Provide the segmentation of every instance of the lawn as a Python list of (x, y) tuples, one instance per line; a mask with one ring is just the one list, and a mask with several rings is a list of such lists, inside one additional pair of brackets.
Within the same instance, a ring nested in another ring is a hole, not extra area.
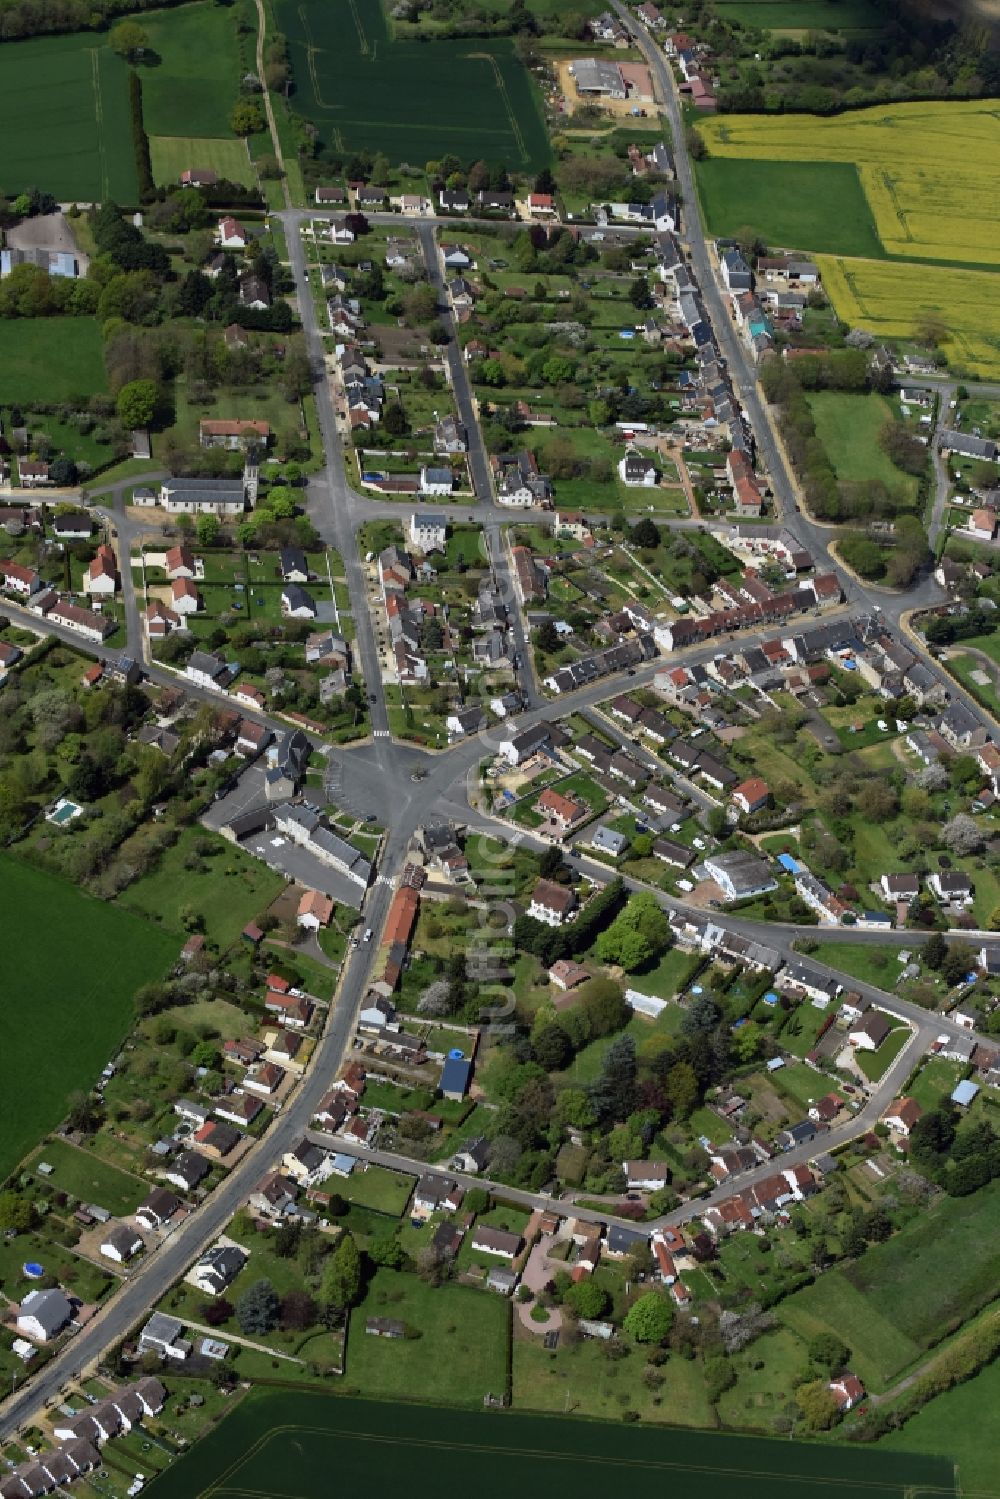
[[(486, 1393), (502, 1394), (505, 1387), (505, 1346), (510, 1305), (498, 1295), (452, 1284), (433, 1288), (415, 1275), (382, 1268), (374, 1276), (363, 1302), (351, 1312), (344, 1391), (398, 1400), (420, 1399), (481, 1408)], [(415, 1335), (398, 1341), (365, 1334), (366, 1318), (380, 1316), (403, 1321)]]
[(452, 151), (462, 160), (479, 157), (504, 162), (510, 171), (536, 170), (550, 159), (548, 141), (531, 80), (507, 38), (469, 41), (394, 41), (389, 34), (381, 0), (354, 0), (347, 6), (325, 5), (319, 0), (275, 0), (277, 26), (287, 35), (296, 85), (295, 109), (318, 127), (321, 143), (342, 152), (362, 149), (387, 154), (392, 162), (422, 162)]
[(672, 999), (684, 991), (692, 975), (701, 962), (700, 958), (677, 947), (671, 947), (650, 970), (629, 974), (628, 985), (640, 993), (663, 999)]
[(960, 649), (950, 649), (945, 660), (946, 669), (962, 683), (966, 690), (990, 712), (996, 717), (1000, 717), (1000, 698), (995, 687), (990, 682), (984, 683), (976, 678), (986, 670), (980, 658)]
[[(235, 942), (246, 923), (263, 912), (279, 894), (285, 883), (281, 876), (219, 836), (200, 828), (185, 829), (176, 843), (164, 852), (156, 867), (120, 895), (118, 903), (147, 916), (173, 932), (182, 932), (184, 912), (191, 910), (201, 917), (206, 938), (223, 951)], [(188, 868), (186, 862), (199, 846), (211, 846), (216, 852), (201, 861), (196, 871)]]
[(879, 1081), (899, 1055), (913, 1034), (908, 1026), (902, 1025), (892, 1030), (880, 1047), (874, 1052), (864, 1051), (858, 1052), (856, 1060), (864, 1075), (872, 1082)]
[(659, 1391), (651, 1391), (639, 1377), (634, 1358), (619, 1362), (608, 1359), (604, 1347), (595, 1340), (585, 1339), (547, 1351), (540, 1336), (532, 1336), (515, 1332), (513, 1404), (518, 1408), (563, 1414), (570, 1413), (620, 1422), (625, 1408), (640, 1412), (643, 1421), (666, 1422), (672, 1425), (705, 1427), (713, 1425), (700, 1362), (672, 1357), (660, 1369), (665, 1381)]
[(882, 1388), (911, 1363), (973, 1315), (995, 1295), (1000, 1263), (1000, 1183), (993, 1183), (967, 1198), (941, 1200), (886, 1242), (871, 1247), (856, 1263), (824, 1273), (815, 1283), (784, 1301), (778, 1311), (779, 1319), (807, 1338), (820, 1329), (832, 1329), (852, 1348), (852, 1365), (866, 1384)]
[(799, 1105), (804, 1112), (814, 1100), (828, 1091), (828, 1078), (803, 1062), (795, 1062), (784, 1066), (768, 1078), (772, 1086), (794, 1105)]
[(893, 464), (879, 442), (880, 431), (892, 417), (891, 407), (883, 396), (873, 391), (866, 394), (825, 391), (808, 394), (807, 399), (815, 421), (818, 437), (829, 457), (839, 480), (847, 482), (866, 482), (879, 479), (891, 490), (904, 493), (908, 504), (915, 504), (918, 482), (915, 477), (904, 473)]
[(256, 185), (256, 173), (243, 140), (206, 138), (172, 135), (150, 136), (151, 163), (155, 182), (159, 185), (170, 185), (178, 182), (182, 171), (193, 166), (214, 170), (219, 177), (251, 187)]
[(714, 236), (738, 234), (749, 227), (770, 245), (864, 257), (882, 257), (884, 252), (857, 170), (852, 164), (821, 161), (779, 161), (726, 157), (712, 140), (712, 155), (697, 163), (697, 183), (709, 232)]
[[(0, 138), (4, 143), (0, 191), (11, 196), (36, 184), (62, 201), (137, 201), (137, 183), (129, 117), (126, 68), (99, 33), (90, 32), (4, 43), (0, 52)], [(6, 353), (0, 348), (0, 370), (7, 367)], [(52, 361), (53, 373), (61, 368), (58, 358)]]
[(916, 1075), (906, 1088), (907, 1095), (914, 1098), (925, 1112), (936, 1108), (944, 1097), (949, 1097), (957, 1084), (965, 1076), (967, 1069), (962, 1063), (940, 1057), (930, 1057), (920, 1068)]
[(414, 1187), (414, 1177), (390, 1171), (377, 1166), (370, 1166), (364, 1171), (356, 1170), (342, 1183), (338, 1183), (336, 1189), (339, 1194), (351, 1202), (397, 1218), (402, 1214)]
[(149, 1183), (105, 1163), (87, 1151), (55, 1138), (45, 1143), (28, 1164), (28, 1169), (37, 1172), (39, 1161), (54, 1167), (52, 1175), (38, 1176), (57, 1191), (64, 1191), (84, 1202), (105, 1208), (115, 1216), (124, 1216), (131, 1213), (148, 1194)]
[[(155, 61), (139, 67), (143, 88), (143, 116), (146, 133), (152, 136), (230, 137), (223, 144), (235, 146), (246, 162), (246, 149), (242, 142), (231, 139), (229, 116), (238, 96), (239, 61), (236, 32), (236, 16), (234, 10), (202, 1), (143, 16), (141, 23)], [(213, 166), (200, 158), (184, 165)]]
[(84, 895), (73, 886), (4, 854), (0, 859), (0, 885), (7, 932), (18, 936), (0, 949), (0, 986), (11, 1004), (27, 1000), (30, 1023), (9, 1027), (5, 1053), (6, 1084), (0, 1095), (0, 1180), (5, 1177), (25, 1154), (64, 1117), (67, 1099), (74, 1091), (91, 1086), (128, 1031), (134, 1016), (132, 997), (138, 986), (162, 977), (179, 950), (177, 939), (129, 913)]
[(769, 1419), (783, 1414), (783, 1409), (794, 1397), (794, 1387), (808, 1369), (808, 1362), (802, 1342), (790, 1329), (780, 1327), (756, 1339), (751, 1348), (731, 1356), (737, 1382), (717, 1401), (719, 1416), (727, 1426), (760, 1428), (767, 1425)]
[(107, 386), (102, 354), (102, 342), (97, 320), (85, 317), (55, 317), (32, 319), (15, 319), (0, 321), (0, 404), (29, 405), (34, 402), (66, 402), (71, 405), (84, 405), (89, 396), (105, 391)]
[(902, 971), (902, 966), (898, 960), (899, 949), (887, 945), (844, 942), (820, 942), (809, 953), (807, 961), (813, 959), (852, 977), (889, 991), (893, 990)]

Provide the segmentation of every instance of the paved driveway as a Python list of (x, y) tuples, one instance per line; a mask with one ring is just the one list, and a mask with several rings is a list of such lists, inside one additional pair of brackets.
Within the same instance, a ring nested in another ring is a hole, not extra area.
[[(526, 1285), (537, 1295), (553, 1277), (557, 1269), (565, 1269), (566, 1265), (558, 1261), (550, 1263), (548, 1259), (548, 1250), (556, 1241), (555, 1235), (543, 1235), (533, 1246), (522, 1272), (522, 1283)], [(522, 1325), (532, 1334), (540, 1336), (560, 1329), (563, 1321), (561, 1311), (555, 1307), (549, 1308), (549, 1317), (544, 1323), (532, 1319), (531, 1313), (535, 1303), (514, 1301)]]

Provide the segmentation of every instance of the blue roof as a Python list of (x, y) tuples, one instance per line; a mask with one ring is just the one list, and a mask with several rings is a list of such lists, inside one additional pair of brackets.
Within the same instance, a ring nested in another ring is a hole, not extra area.
[(799, 872), (800, 868), (799, 864), (791, 855), (784, 853), (778, 856), (777, 862), (789, 873), (793, 875)]
[(468, 1088), (472, 1065), (470, 1061), (464, 1058), (448, 1057), (443, 1066), (439, 1082), (439, 1087), (443, 1093), (454, 1093), (464, 1096)]
[(979, 1092), (979, 1086), (968, 1079), (957, 1084), (950, 1097), (952, 1101), (961, 1106), (969, 1106)]
[(334, 1170), (344, 1175), (349, 1175), (353, 1170), (356, 1164), (356, 1158), (350, 1155), (339, 1153), (334, 1153), (331, 1162)]

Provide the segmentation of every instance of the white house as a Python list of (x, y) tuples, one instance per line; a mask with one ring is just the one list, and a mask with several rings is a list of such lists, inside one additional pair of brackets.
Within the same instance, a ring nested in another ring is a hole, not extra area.
[(953, 904), (970, 905), (973, 900), (973, 885), (969, 876), (959, 871), (938, 871), (928, 877), (928, 884), (938, 901), (943, 904)]
[(329, 896), (314, 890), (309, 890), (304, 893), (300, 901), (297, 912), (297, 925), (307, 930), (316, 931), (327, 926), (332, 918), (335, 904)]
[(289, 583), (284, 585), (281, 596), (281, 606), (283, 614), (291, 618), (310, 619), (316, 617), (317, 611), (315, 602), (310, 593), (299, 583)]
[(709, 857), (704, 860), (704, 867), (708, 875), (720, 888), (728, 900), (747, 898), (776, 889), (777, 885), (766, 862), (748, 851), (738, 850)]
[(84, 576), (83, 589), (88, 595), (102, 597), (111, 597), (115, 594), (118, 584), (118, 574), (117, 563), (114, 551), (108, 544), (102, 544), (98, 548), (95, 556), (89, 565)]
[(554, 927), (561, 926), (573, 910), (577, 900), (573, 890), (542, 878), (537, 883), (533, 892), (527, 914), (534, 919)]
[(56, 1288), (45, 1290), (31, 1290), (21, 1303), (17, 1317), (17, 1328), (35, 1341), (44, 1343), (56, 1337), (72, 1319), (72, 1304), (62, 1291)]
[(201, 607), (201, 597), (197, 587), (190, 577), (179, 576), (171, 582), (171, 603), (173, 611), (178, 615), (182, 616), (197, 613)]
[(657, 482), (657, 470), (654, 461), (649, 457), (631, 449), (618, 463), (618, 473), (623, 483), (629, 487), (654, 487)]
[(421, 494), (442, 497), (451, 495), (454, 488), (454, 473), (450, 467), (442, 466), (425, 466), (420, 468), (419, 485)]
[(626, 1160), (622, 1164), (628, 1190), (657, 1190), (669, 1184), (669, 1168), (666, 1163), (646, 1160)]
[(231, 216), (226, 216), (219, 220), (215, 236), (216, 241), (221, 248), (229, 250), (240, 250), (245, 249), (249, 242), (250, 236), (237, 220)]
[(444, 515), (430, 512), (416, 512), (411, 514), (409, 524), (409, 539), (416, 548), (425, 553), (444, 550), (447, 536), (447, 520)]
[(134, 1229), (123, 1223), (115, 1226), (107, 1233), (100, 1246), (100, 1253), (105, 1257), (121, 1264), (127, 1262), (144, 1247), (144, 1242), (140, 1234)]
[(848, 1033), (849, 1044), (857, 1050), (874, 1051), (880, 1047), (890, 1032), (891, 1027), (884, 1013), (870, 1008), (860, 1020), (854, 1023)]
[(246, 1251), (234, 1244), (218, 1244), (209, 1249), (196, 1264), (186, 1278), (195, 1288), (207, 1294), (218, 1296), (224, 1292), (239, 1273), (247, 1259)]
[(903, 1138), (908, 1138), (913, 1127), (922, 1116), (923, 1110), (914, 1098), (904, 1097), (893, 1101), (883, 1115), (883, 1121), (892, 1133)]

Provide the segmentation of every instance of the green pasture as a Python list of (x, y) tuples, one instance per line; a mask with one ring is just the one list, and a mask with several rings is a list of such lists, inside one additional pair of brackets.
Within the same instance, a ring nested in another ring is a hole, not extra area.
[(749, 228), (771, 246), (880, 259), (885, 253), (855, 166), (847, 163), (822, 162), (800, 162), (728, 157), (707, 157), (696, 164), (697, 184), (709, 232), (714, 236), (734, 235)]

